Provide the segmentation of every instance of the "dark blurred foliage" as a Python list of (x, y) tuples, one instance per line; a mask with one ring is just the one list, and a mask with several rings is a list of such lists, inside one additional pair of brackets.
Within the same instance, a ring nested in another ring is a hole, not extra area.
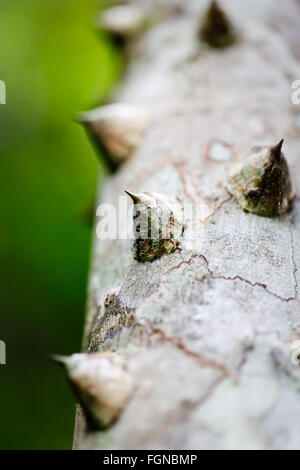
[(7, 83), (7, 105), (0, 105), (0, 282), (1, 295), (0, 338), (7, 343), (7, 365), (0, 365), (0, 449), (71, 449), (74, 418), (74, 402), (62, 373), (49, 359), (51, 352), (68, 354), (80, 350), (90, 245), (93, 227), (87, 225), (85, 213), (93, 198), (99, 176), (99, 167), (93, 149), (80, 125), (72, 121), (77, 112), (102, 102), (119, 76), (122, 66), (120, 55), (109, 41), (94, 30), (92, 18), (101, 6), (99, 0), (0, 0), (0, 79)]

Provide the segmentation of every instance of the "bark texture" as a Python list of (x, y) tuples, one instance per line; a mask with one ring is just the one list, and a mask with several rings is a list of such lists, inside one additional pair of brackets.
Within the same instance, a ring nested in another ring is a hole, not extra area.
[(125, 189), (135, 192), (151, 191), (179, 197), (183, 202), (200, 206), (198, 236), (188, 239), (192, 220), (187, 222), (181, 250), (150, 263), (139, 263), (134, 258), (132, 240), (94, 240), (84, 341), (84, 351), (114, 350), (122, 354), (135, 385), (131, 399), (115, 424), (103, 431), (87, 432), (80, 408), (77, 413), (74, 447), (83, 449), (300, 449), (300, 368), (291, 363), (291, 343), (300, 338), (300, 305), (298, 291), (300, 280), (300, 204), (297, 199), (293, 212), (280, 218), (267, 218), (245, 213), (226, 190), (227, 166), (243, 159), (254, 145), (275, 145), (281, 138), (285, 139), (284, 152), (289, 163), (295, 191), (300, 181), (300, 107), (291, 103), (292, 81), (300, 78), (299, 59), (300, 16), (299, 1), (229, 0), (221, 2), (237, 31), (238, 42), (231, 47), (217, 51), (199, 42), (197, 35), (202, 16), (209, 3), (205, 1), (145, 1), (138, 2), (162, 13), (162, 18), (134, 42), (131, 49), (132, 56), (124, 81), (114, 100), (144, 107), (151, 116), (151, 124), (137, 151), (102, 187), (100, 201), (118, 205), (118, 198)]

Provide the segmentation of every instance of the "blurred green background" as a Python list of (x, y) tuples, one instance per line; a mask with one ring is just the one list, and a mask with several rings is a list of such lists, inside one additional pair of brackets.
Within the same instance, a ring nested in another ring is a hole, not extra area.
[[(121, 74), (122, 60), (119, 53), (110, 41), (94, 29), (92, 18), (102, 5), (99, 0), (0, 0), (0, 79), (7, 83), (7, 105), (0, 105), (0, 278), (1, 299), (0, 339), (7, 343), (7, 365), (0, 365), (0, 449), (71, 449), (74, 418), (74, 402), (61, 370), (48, 360), (51, 353), (69, 354), (80, 350), (90, 245), (93, 227), (87, 225), (84, 214), (92, 202), (99, 176), (99, 164), (83, 129), (72, 120), (78, 111), (92, 107), (103, 101)], [(100, 175), (105, 172), (102, 165)]]

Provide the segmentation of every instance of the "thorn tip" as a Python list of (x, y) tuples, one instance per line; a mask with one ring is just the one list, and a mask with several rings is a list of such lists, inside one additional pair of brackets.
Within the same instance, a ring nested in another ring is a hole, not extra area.
[(53, 362), (58, 364), (61, 365), (65, 365), (68, 359), (68, 357), (66, 356), (56, 354), (52, 354), (50, 357), (50, 358)]
[(284, 140), (285, 139), (281, 139), (279, 143), (273, 147), (271, 149), (271, 153), (274, 157), (274, 159), (279, 160), (280, 160), (281, 155), (281, 151)]
[(140, 197), (135, 193), (125, 190), (124, 190), (126, 194), (128, 194), (131, 199), (132, 199), (135, 204), (138, 204), (140, 201)]
[(217, 1), (212, 1), (206, 12), (199, 32), (201, 40), (205, 42), (211, 46), (217, 48), (223, 48), (229, 46), (235, 42), (235, 33), (231, 24), (226, 14), (223, 10), (219, 5)]

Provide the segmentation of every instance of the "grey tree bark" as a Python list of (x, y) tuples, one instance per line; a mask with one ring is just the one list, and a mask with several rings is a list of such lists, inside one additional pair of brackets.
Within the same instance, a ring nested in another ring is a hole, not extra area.
[(299, 78), (300, 24), (299, 1), (254, 0), (250, 2), (235, 0), (221, 2), (237, 32), (238, 41), (230, 48), (215, 50), (200, 42), (197, 35), (202, 16), (208, 5), (207, 1), (144, 0), (137, 3), (159, 12), (161, 17), (131, 43), (131, 59), (123, 83), (115, 96), (115, 101), (140, 106), (151, 116), (146, 133), (131, 157), (101, 187), (99, 202), (118, 204), (118, 197), (126, 190), (136, 192), (151, 191), (179, 197), (184, 203), (198, 205), (198, 230), (195, 237), (188, 237), (192, 219), (188, 220), (180, 250), (148, 264), (135, 261), (132, 240), (94, 240), (83, 350), (90, 352), (112, 350), (121, 353), (134, 383), (132, 396), (116, 422), (106, 430), (88, 432), (80, 407), (77, 413), (74, 443), (75, 449), (300, 449), (300, 369), (291, 361), (291, 346), (300, 336), (300, 306), (298, 293), (300, 257), (300, 206), (298, 198), (292, 212), (280, 218), (267, 218), (244, 212), (226, 190), (227, 170), (236, 161), (241, 161), (253, 146), (274, 144), (284, 137), (284, 152), (291, 170), (294, 190), (300, 185), (300, 107), (291, 103), (292, 82)]

